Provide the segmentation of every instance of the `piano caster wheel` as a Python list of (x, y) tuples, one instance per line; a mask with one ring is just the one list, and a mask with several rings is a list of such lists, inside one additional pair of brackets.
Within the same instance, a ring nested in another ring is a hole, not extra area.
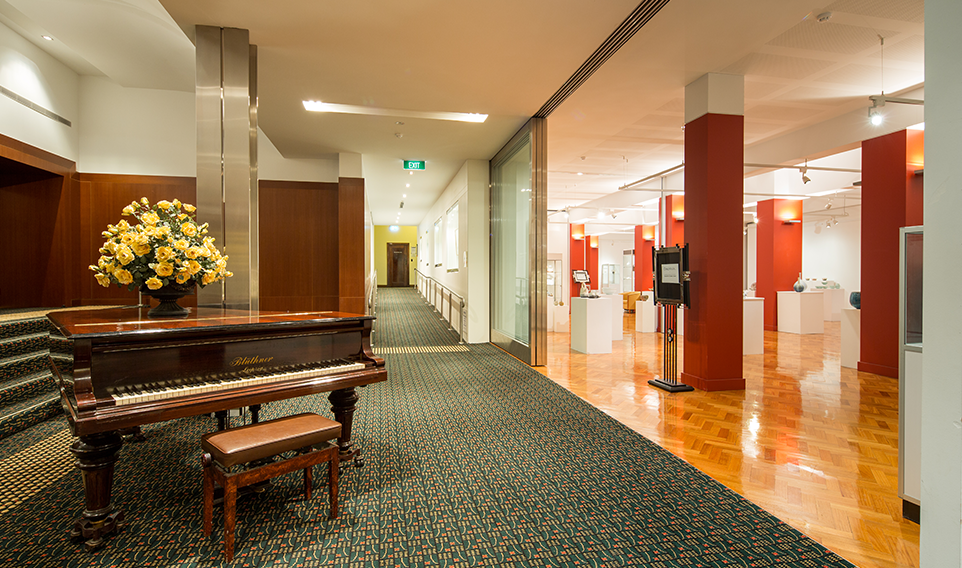
[(134, 427), (119, 430), (118, 432), (122, 437), (125, 443), (138, 443), (146, 441), (146, 436), (138, 425)]
[(365, 463), (364, 458), (359, 455), (353, 460), (353, 464), (355, 468), (360, 468), (364, 467)]
[(85, 551), (89, 553), (102, 548), (106, 543), (105, 537), (110, 534), (120, 532), (125, 526), (123, 511), (114, 511), (102, 520), (94, 522), (84, 519), (78, 520), (70, 531), (70, 538), (86, 538), (84, 545)]

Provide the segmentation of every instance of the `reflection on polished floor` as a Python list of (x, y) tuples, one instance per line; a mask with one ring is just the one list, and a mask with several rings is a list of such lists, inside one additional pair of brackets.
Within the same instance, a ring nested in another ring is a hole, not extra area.
[[(840, 367), (840, 323), (826, 322), (824, 336), (765, 332), (765, 355), (744, 356), (745, 391), (669, 393), (648, 386), (647, 380), (661, 374), (661, 334), (635, 332), (634, 314), (627, 314), (623, 341), (614, 341), (612, 354), (586, 355), (569, 350), (569, 333), (548, 333), (548, 366), (539, 368), (546, 376), (862, 568), (919, 567), (919, 526), (902, 519), (897, 487), (898, 380)], [(684, 356), (679, 342), (679, 367)]]

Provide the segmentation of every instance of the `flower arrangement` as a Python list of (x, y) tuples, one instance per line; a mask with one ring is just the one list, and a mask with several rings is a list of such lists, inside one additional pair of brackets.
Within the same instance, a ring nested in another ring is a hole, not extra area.
[(110, 225), (102, 234), (106, 241), (99, 251), (101, 255), (97, 264), (89, 267), (94, 273), (98, 283), (105, 287), (115, 282), (118, 286), (126, 285), (130, 291), (143, 286), (153, 291), (171, 284), (191, 286), (195, 283), (202, 287), (233, 275), (225, 268), (229, 256), (223, 256), (214, 244), (214, 238), (208, 235), (208, 224), (197, 225), (195, 218), (195, 207), (175, 199), (171, 202), (163, 200), (153, 205), (144, 197), (140, 202), (134, 201), (123, 209), (123, 215), (135, 217), (140, 223), (132, 226), (124, 219), (116, 225)]

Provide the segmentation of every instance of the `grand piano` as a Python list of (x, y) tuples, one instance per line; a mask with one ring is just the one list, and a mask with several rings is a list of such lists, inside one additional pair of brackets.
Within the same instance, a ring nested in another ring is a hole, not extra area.
[(61, 373), (53, 366), (70, 427), (77, 438), (71, 446), (84, 481), (85, 510), (74, 526), (72, 536), (85, 538), (88, 551), (104, 545), (104, 537), (124, 526), (124, 512), (111, 506), (112, 473), (126, 434), (136, 434), (142, 425), (209, 413), (222, 414), (231, 409), (250, 406), (255, 414), (263, 403), (328, 391), (335, 419), (342, 424), (340, 460), (360, 460), (360, 452), (351, 439), (352, 419), (358, 397), (356, 387), (387, 380), (383, 359), (374, 356), (369, 343), (374, 317), (337, 312), (280, 313), (204, 308), (193, 309), (186, 319), (149, 319), (146, 306), (51, 312), (48, 317), (72, 343), (73, 370)]

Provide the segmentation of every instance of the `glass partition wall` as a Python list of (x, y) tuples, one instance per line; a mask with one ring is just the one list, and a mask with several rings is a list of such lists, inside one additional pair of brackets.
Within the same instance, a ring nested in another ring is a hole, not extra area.
[(546, 364), (547, 284), (547, 240), (545, 120), (533, 117), (491, 161), (491, 342), (531, 365)]

